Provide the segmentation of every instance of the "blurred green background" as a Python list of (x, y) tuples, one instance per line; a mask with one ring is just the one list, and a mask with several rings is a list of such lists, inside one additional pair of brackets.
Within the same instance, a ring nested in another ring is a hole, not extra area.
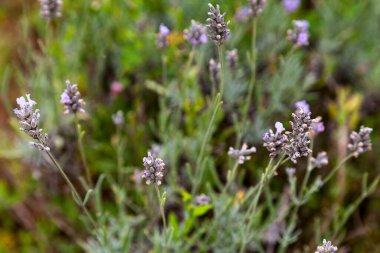
[[(70, 117), (63, 116), (59, 98), (67, 78), (77, 84), (86, 102), (87, 114), (80, 119), (86, 134), (84, 138), (89, 165), (95, 177), (115, 173), (117, 136), (110, 116), (118, 110), (124, 110), (126, 120), (123, 135), (125, 146), (123, 153), (126, 178), (124, 193), (127, 197), (128, 236), (131, 246), (129, 252), (148, 252), (156, 242), (147, 240), (149, 205), (145, 199), (147, 188), (133, 179), (134, 171), (142, 167), (141, 161), (152, 144), (159, 143), (169, 170), (165, 183), (168, 196), (166, 212), (172, 215), (172, 224), (185, 219), (182, 214), (186, 208), (176, 195), (176, 188), (190, 189), (185, 166), (194, 163), (210, 114), (205, 108), (209, 103), (210, 83), (208, 69), (208, 59), (217, 57), (217, 51), (212, 42), (197, 49), (196, 65), (189, 69), (185, 67), (192, 47), (183, 39), (183, 30), (189, 26), (192, 19), (205, 23), (208, 10), (207, 2), (200, 0), (102, 0), (64, 1), (62, 17), (48, 24), (39, 14), (39, 1), (1, 0), (0, 8), (0, 252), (84, 252), (81, 242), (88, 240), (89, 233), (78, 219), (79, 211), (72, 202), (70, 194), (60, 176), (40, 154), (31, 148), (12, 114), (15, 98), (29, 92), (38, 103), (44, 128), (49, 133), (54, 144), (54, 152), (69, 175), (79, 185), (78, 177), (84, 173), (77, 149), (75, 131)], [(299, 214), (299, 223), (302, 233), (296, 243), (289, 248), (289, 252), (312, 252), (315, 245), (316, 226), (325, 234), (331, 228), (335, 215), (339, 216), (361, 192), (361, 179), (364, 172), (368, 172), (370, 181), (379, 173), (380, 79), (380, 2), (376, 0), (341, 0), (337, 1), (303, 0), (300, 8), (294, 13), (287, 13), (280, 0), (268, 0), (267, 6), (258, 20), (257, 48), (258, 52), (257, 79), (259, 90), (250, 109), (250, 128), (244, 139), (258, 148), (258, 152), (244, 168), (238, 189), (242, 190), (255, 183), (268, 159), (260, 138), (263, 132), (277, 121), (287, 122), (296, 101), (307, 99), (314, 114), (322, 116), (327, 130), (317, 138), (316, 151), (327, 150), (332, 165), (345, 156), (348, 134), (363, 124), (374, 129), (372, 137), (373, 151), (350, 162), (327, 187), (322, 189)], [(207, 151), (209, 172), (204, 180), (211, 183), (201, 183), (202, 189), (215, 188), (225, 180), (228, 167), (227, 149), (235, 144), (234, 113), (241, 106), (249, 78), (249, 65), (246, 57), (251, 45), (251, 22), (237, 22), (234, 17), (239, 7), (248, 5), (244, 0), (216, 1), (227, 14), (232, 36), (225, 47), (239, 49), (239, 70), (235, 75), (227, 74), (227, 79), (223, 115), (219, 115), (216, 129)], [(336, 239), (343, 245), (340, 252), (380, 252), (380, 190), (376, 189), (349, 218), (342, 231)], [(310, 23), (310, 46), (293, 51), (285, 36), (294, 19), (307, 19)], [(166, 52), (168, 63), (168, 87), (163, 91), (158, 88), (162, 78), (161, 52), (155, 45), (159, 23), (165, 23), (172, 31), (169, 47)], [(107, 222), (111, 233), (118, 233), (123, 229), (111, 223), (116, 210), (114, 192), (111, 184), (102, 191)], [(278, 194), (286, 183), (286, 176), (283, 169), (272, 184)], [(203, 251), (199, 248), (186, 248), (185, 252), (234, 252), (222, 250), (223, 245), (213, 245)], [(182, 246), (180, 241), (190, 237), (193, 227), (177, 237), (179, 250)], [(207, 220), (213, 216), (208, 212), (197, 226), (207, 229)], [(168, 107), (164, 110), (159, 105), (161, 99), (169, 97)], [(112, 92), (112, 85), (116, 82), (122, 85), (122, 92)], [(317, 172), (326, 175), (330, 167), (325, 167)], [(181, 83), (187, 84), (184, 91), (179, 90)]]

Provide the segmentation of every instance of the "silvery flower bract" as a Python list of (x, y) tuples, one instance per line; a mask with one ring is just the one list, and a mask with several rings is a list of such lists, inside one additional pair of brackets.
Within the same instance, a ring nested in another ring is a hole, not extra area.
[(146, 182), (146, 184), (153, 184), (160, 185), (162, 182), (164, 167), (165, 165), (162, 159), (158, 158), (156, 158), (149, 152), (148, 151), (148, 156), (143, 158), (143, 164), (145, 168), (145, 169), (143, 173), (142, 178), (145, 178)]
[(210, 10), (208, 13), (209, 17), (207, 20), (208, 35), (211, 40), (214, 41), (217, 46), (221, 46), (229, 37), (230, 35), (230, 31), (228, 28), (229, 21), (227, 22), (224, 21), (225, 13), (221, 14), (219, 7), (219, 5), (216, 5), (216, 9), (212, 4), (209, 4)]
[(209, 64), (209, 70), (210, 78), (214, 83), (218, 84), (220, 80), (220, 78), (221, 64), (216, 62), (214, 59), (210, 59)]
[(30, 98), (30, 94), (26, 94), (26, 100), (23, 96), (15, 100), (20, 107), (13, 110), (13, 111), (19, 120), (21, 127), (20, 129), (32, 138), (38, 142), (31, 142), (37, 149), (42, 150), (50, 150), (47, 144), (48, 135), (42, 133), (43, 129), (39, 129), (39, 124), (40, 114), (38, 109), (34, 110), (34, 107), (37, 103)]
[(237, 68), (238, 62), (238, 53), (237, 49), (234, 49), (226, 52), (226, 57), (227, 63), (229, 67), (231, 70), (235, 70)]

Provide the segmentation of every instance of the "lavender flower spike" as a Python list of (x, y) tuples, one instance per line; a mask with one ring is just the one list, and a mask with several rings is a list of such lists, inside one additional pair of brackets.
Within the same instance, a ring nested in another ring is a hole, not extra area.
[(162, 182), (164, 167), (165, 165), (162, 159), (158, 158), (155, 158), (149, 151), (148, 153), (148, 157), (144, 157), (143, 160), (143, 164), (145, 168), (142, 177), (146, 179), (146, 184), (153, 184), (160, 185)]
[(294, 20), (293, 22), (294, 26), (294, 30), (289, 29), (287, 32), (287, 39), (293, 43), (294, 43), (294, 47), (297, 48), (303, 46), (307, 46), (309, 43), (308, 39), (309, 37), (308, 30), (309, 26), (309, 22), (305, 20)]
[(256, 152), (256, 148), (254, 147), (248, 148), (248, 146), (245, 142), (242, 146), (243, 147), (239, 150), (235, 149), (231, 147), (229, 148), (228, 155), (229, 155), (234, 158), (238, 159), (238, 163), (241, 164), (242, 164), (246, 161), (251, 159), (251, 155), (250, 157), (249, 155)]
[(47, 144), (48, 135), (42, 133), (43, 130), (38, 128), (39, 124), (40, 114), (38, 109), (34, 110), (33, 106), (34, 107), (37, 103), (30, 98), (30, 94), (26, 94), (26, 100), (22, 95), (22, 97), (15, 99), (20, 108), (15, 108), (13, 111), (19, 120), (21, 127), (20, 129), (32, 138), (38, 142), (30, 142), (34, 147), (40, 150), (46, 150), (46, 151), (50, 150)]
[(313, 121), (310, 117), (311, 113), (305, 111), (302, 107), (296, 111), (296, 112), (292, 114), (293, 119), (290, 123), (292, 128), (292, 131), (285, 132), (288, 137), (288, 141), (284, 147), (285, 153), (289, 156), (293, 163), (297, 163), (297, 158), (307, 156), (311, 153), (311, 149), (309, 147), (310, 139), (310, 135), (311, 125)]
[(75, 84), (71, 85), (70, 81), (68, 79), (66, 82), (66, 88), (61, 95), (61, 102), (64, 106), (65, 109), (64, 114), (71, 114), (69, 113), (75, 114), (78, 112), (84, 112), (86, 111), (82, 108), (85, 104), (85, 103), (82, 98), (81, 100), (81, 95), (79, 91), (78, 92), (78, 88), (77, 84)]
[(352, 153), (355, 157), (357, 157), (362, 153), (363, 153), (372, 149), (372, 145), (370, 137), (370, 135), (373, 130), (374, 129), (362, 126), (361, 125), (359, 132), (360, 133), (353, 131), (350, 136), (350, 141), (348, 145), (348, 148)]
[(208, 25), (206, 26), (208, 29), (208, 36), (217, 46), (221, 46), (229, 37), (230, 35), (230, 31), (228, 28), (229, 21), (227, 22), (224, 21), (225, 13), (221, 14), (219, 7), (219, 5), (216, 5), (216, 9), (212, 4), (209, 3), (208, 6), (210, 7), (210, 11), (208, 13), (209, 17), (207, 20)]
[(248, 0), (249, 3), (251, 7), (251, 9), (253, 16), (257, 17), (258, 16), (261, 14), (265, 6), (267, 1), (265, 0)]
[(338, 249), (335, 245), (334, 247), (330, 241), (326, 241), (326, 239), (323, 239), (323, 245), (317, 247), (317, 251), (314, 253), (333, 253), (337, 251)]
[(157, 34), (156, 43), (158, 48), (165, 48), (169, 46), (169, 38), (170, 32), (169, 28), (164, 25), (165, 24), (160, 24), (159, 28), (159, 32)]
[(62, 0), (39, 0), (41, 7), (40, 15), (47, 21), (49, 21), (55, 18), (57, 18), (61, 16)]
[(289, 13), (295, 12), (299, 7), (301, 3), (301, 0), (282, 0), (282, 3), (286, 11)]
[(275, 127), (276, 128), (276, 132), (274, 133), (270, 128), (265, 134), (264, 132), (263, 138), (262, 138), (264, 142), (263, 146), (270, 152), (269, 157), (274, 157), (283, 152), (283, 148), (285, 144), (287, 141), (287, 136), (281, 133), (285, 130), (282, 123), (278, 122), (276, 122)]
[(197, 195), (195, 198), (195, 203), (197, 206), (201, 206), (208, 205), (210, 202), (210, 197), (206, 196), (208, 195), (202, 194), (201, 195)]
[(113, 123), (117, 126), (121, 126), (124, 122), (124, 115), (123, 111), (119, 110), (118, 112), (113, 115), (112, 114), (112, 119)]
[(193, 45), (196, 46), (201, 45), (206, 43), (208, 39), (207, 38), (207, 34), (206, 27), (203, 25), (193, 20), (191, 22), (191, 27), (187, 29), (184, 30), (184, 38)]

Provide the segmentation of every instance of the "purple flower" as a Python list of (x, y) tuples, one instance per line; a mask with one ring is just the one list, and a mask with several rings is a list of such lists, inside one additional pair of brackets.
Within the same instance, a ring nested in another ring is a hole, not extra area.
[(322, 121), (322, 117), (318, 116), (317, 118), (313, 119), (313, 121), (311, 125), (311, 135), (313, 136), (324, 131), (325, 129), (324, 123)]
[(310, 113), (310, 107), (308, 103), (307, 104), (306, 100), (301, 100), (295, 103), (295, 108), (297, 109), (301, 109), (302, 107), (304, 111), (308, 113), (309, 111)]
[(243, 164), (246, 161), (251, 159), (250, 153), (251, 154), (256, 152), (256, 148), (254, 147), (248, 148), (248, 146), (245, 142), (242, 146), (243, 147), (239, 150), (235, 149), (231, 147), (229, 148), (228, 155), (232, 157), (237, 159), (239, 164)]
[(191, 43), (191, 44), (195, 46), (205, 44), (207, 41), (207, 31), (205, 26), (193, 20), (191, 22), (191, 27), (187, 29), (185, 29), (184, 34), (184, 38)]
[(248, 19), (252, 12), (251, 8), (247, 7), (239, 7), (236, 12), (234, 16), (234, 18), (237, 22), (241, 23), (245, 23), (249, 20)]
[(169, 28), (164, 25), (165, 24), (160, 24), (159, 28), (159, 32), (157, 33), (157, 37), (156, 41), (158, 49), (159, 48), (164, 48), (168, 46), (169, 44), (169, 38), (170, 32)]
[(294, 47), (297, 48), (299, 47), (308, 45), (309, 43), (308, 39), (309, 39), (308, 29), (309, 27), (309, 22), (305, 20), (294, 20), (293, 22), (294, 28), (293, 30), (289, 29), (287, 32), (287, 39), (292, 42), (294, 43)]
[(295, 11), (299, 8), (301, 1), (299, 0), (282, 0), (282, 3), (284, 7), (287, 12), (291, 13)]

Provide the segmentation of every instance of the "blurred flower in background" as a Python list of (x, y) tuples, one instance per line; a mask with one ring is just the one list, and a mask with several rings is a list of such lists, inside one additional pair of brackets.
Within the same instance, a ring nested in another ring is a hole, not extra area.
[(299, 7), (301, 3), (301, 0), (282, 0), (282, 3), (286, 11), (290, 13), (295, 12)]

